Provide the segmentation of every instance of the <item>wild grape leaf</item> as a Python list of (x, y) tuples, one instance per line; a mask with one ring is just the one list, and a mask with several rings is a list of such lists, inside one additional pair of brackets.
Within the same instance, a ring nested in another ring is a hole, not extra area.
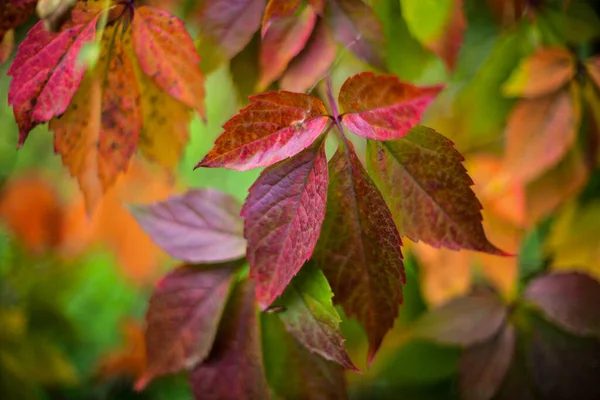
[(265, 32), (261, 42), (260, 57), (260, 63), (261, 71), (257, 87), (260, 92), (268, 87), (271, 83), (281, 76), (289, 63), (305, 46), (312, 32), (316, 22), (316, 12), (310, 7), (305, 7), (296, 15), (292, 15), (278, 19), (270, 25), (269, 29)]
[(37, 0), (3, 0), (0, 4), (0, 42), (2, 42), (4, 37), (7, 32), (17, 27), (26, 21), (35, 11)]
[(382, 70), (386, 70), (385, 55), (385, 50), (386, 46), (384, 33), (380, 22), (372, 8), (361, 0), (327, 0), (325, 3), (325, 12), (326, 18), (335, 39), (360, 59)]
[(402, 299), (402, 284), (406, 282), (401, 250), (402, 243), (391, 214), (382, 196), (362, 165), (351, 143), (347, 142), (347, 147), (339, 147), (329, 164), (329, 184), (326, 215), (314, 258), (325, 274), (335, 294), (335, 301), (341, 305), (348, 316), (357, 318), (365, 329), (369, 343), (368, 362), (372, 361), (386, 333), (392, 326)]
[(324, 105), (319, 99), (307, 95), (283, 91), (260, 94), (250, 97), (251, 104), (243, 108), (223, 126), (225, 131), (217, 139), (213, 148), (196, 167), (222, 167), (242, 171), (260, 167), (266, 167), (298, 153), (310, 145), (321, 133), (330, 118)]
[(343, 115), (342, 123), (350, 130), (356, 134), (369, 139), (380, 140), (387, 140), (399, 138), (405, 136), (407, 131), (419, 123), (422, 114), (443, 87), (437, 86), (419, 88), (407, 83), (400, 82), (396, 77), (391, 75), (377, 76), (371, 72), (365, 72), (353, 76), (345, 81), (340, 90), (338, 99)]
[(293, 336), (307, 349), (328, 360), (333, 361), (348, 369), (358, 371), (348, 356), (344, 343), (344, 339), (339, 327), (341, 320), (332, 302), (333, 294), (323, 273), (314, 263), (310, 262), (305, 265), (291, 282), (277, 304), (283, 306), (283, 310), (277, 313), (289, 333)]
[(544, 315), (551, 321), (566, 330), (574, 334), (584, 336), (595, 336), (600, 338), (600, 308), (595, 305), (600, 304), (600, 283), (588, 275), (576, 272), (567, 272), (563, 273), (554, 273), (540, 276), (531, 281), (524, 293), (524, 298), (540, 308)]
[(506, 325), (489, 341), (467, 348), (461, 356), (460, 363), (459, 386), (462, 394), (462, 398), (466, 400), (491, 400), (503, 382), (512, 362), (515, 350), (516, 338), (515, 328), (511, 325)]
[(286, 90), (294, 92), (305, 92), (326, 75), (336, 56), (337, 50), (337, 45), (328, 29), (324, 18), (319, 18), (313, 31), (304, 49), (291, 61), (279, 82), (280, 88)]
[(202, 60), (202, 70), (207, 74), (218, 67), (221, 63), (229, 60), (239, 53), (250, 41), (255, 32), (259, 29), (266, 2), (265, 0), (214, 0), (203, 3), (202, 10), (194, 21), (199, 28), (197, 43), (199, 54), (211, 55)]
[(369, 141), (367, 146), (367, 166), (384, 197), (394, 216), (396, 224), (400, 232), (416, 242), (421, 240), (435, 247), (443, 246), (454, 250), (469, 249), (500, 255), (506, 254), (489, 242), (485, 235), (482, 224), (481, 205), (471, 187), (473, 183), (462, 163), (464, 158), (454, 147), (452, 142), (432, 129), (417, 125), (404, 138), (382, 142)]
[(284, 399), (313, 400), (346, 400), (348, 397), (346, 385), (346, 378), (342, 367), (309, 351), (285, 330), (275, 314), (262, 314), (262, 332), (266, 373), (270, 386), (277, 395)]
[(269, 399), (269, 391), (265, 377), (256, 306), (254, 299), (254, 288), (250, 281), (244, 281), (236, 286), (226, 307), (209, 357), (195, 368), (191, 375), (190, 380), (194, 395), (196, 399), (215, 400), (240, 400)]
[(235, 265), (214, 267), (188, 266), (180, 267), (169, 273), (158, 282), (152, 295), (146, 315), (146, 348), (148, 364), (145, 372), (135, 386), (141, 390), (156, 376), (177, 372), (184, 369), (191, 369), (207, 357), (212, 347), (235, 273)]
[(269, 0), (266, 8), (264, 14), (262, 21), (261, 36), (264, 37), (271, 24), (276, 20), (285, 17), (292, 15), (298, 8), (301, 4), (303, 0)]
[(247, 258), (250, 265), (250, 276), (255, 282), (255, 288), (258, 305), (264, 310), (283, 292), (290, 281), (312, 254), (318, 239), (325, 213), (328, 181), (327, 170), (327, 159), (323, 140), (318, 140), (311, 146), (295, 156), (282, 161), (264, 170), (249, 191), (249, 195), (241, 212), (244, 221), (244, 233), (248, 243)]
[(486, 341), (496, 334), (504, 323), (507, 315), (506, 308), (495, 294), (488, 290), (476, 289), (467, 296), (456, 298), (424, 315), (413, 324), (409, 333), (413, 336), (430, 340), (437, 343), (461, 346), (469, 346)]
[(508, 119), (506, 130), (505, 166), (506, 174), (516, 182), (527, 183), (557, 163), (566, 153), (573, 144), (579, 127), (580, 119), (580, 108), (579, 91), (574, 84), (555, 93), (539, 98), (522, 100), (515, 106)]
[(222, 262), (243, 258), (246, 252), (246, 242), (243, 236), (243, 222), (239, 216), (241, 207), (235, 199), (214, 189), (193, 189), (182, 195), (173, 196), (162, 202), (141, 206), (131, 206), (131, 212), (143, 229), (151, 236), (152, 240), (173, 257), (193, 263)]
[(547, 47), (539, 49), (520, 63), (502, 87), (503, 94), (510, 97), (515, 97), (534, 98), (550, 94), (558, 90), (569, 82), (574, 76), (576, 71), (575, 60), (574, 56), (566, 49), (559, 47)]

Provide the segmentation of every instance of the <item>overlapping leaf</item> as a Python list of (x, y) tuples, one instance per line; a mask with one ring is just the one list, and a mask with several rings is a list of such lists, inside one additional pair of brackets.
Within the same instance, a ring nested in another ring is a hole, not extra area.
[(269, 0), (263, 16), (262, 23), (261, 35), (264, 37), (271, 24), (276, 20), (285, 17), (292, 15), (301, 4), (303, 0)]

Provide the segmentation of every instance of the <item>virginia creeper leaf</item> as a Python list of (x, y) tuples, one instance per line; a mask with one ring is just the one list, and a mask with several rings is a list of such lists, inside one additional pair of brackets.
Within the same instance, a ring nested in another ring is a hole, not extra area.
[(284, 310), (278, 313), (288, 332), (292, 335), (307, 349), (328, 360), (333, 361), (348, 369), (358, 371), (350, 359), (344, 345), (344, 339), (339, 327), (341, 320), (332, 302), (333, 294), (323, 273), (314, 263), (310, 262), (305, 265), (291, 282), (277, 304), (283, 306)]
[(257, 86), (258, 90), (264, 90), (284, 72), (288, 64), (305, 46), (312, 32), (316, 22), (316, 12), (310, 7), (304, 7), (297, 16), (293, 15), (279, 19), (271, 24), (261, 41), (260, 60), (261, 72)]
[(462, 354), (460, 361), (459, 388), (462, 394), (462, 398), (466, 400), (490, 400), (496, 394), (506, 375), (512, 362), (515, 349), (516, 339), (515, 331), (513, 325), (506, 325), (497, 333), (495, 337), (488, 341), (468, 348)]
[(320, 79), (324, 77), (335, 59), (337, 51), (337, 45), (327, 27), (324, 19), (319, 18), (313, 31), (304, 49), (292, 60), (284, 74), (280, 79), (279, 84), (282, 89), (294, 92), (305, 92), (316, 84)]
[(440, 344), (463, 346), (469, 346), (486, 341), (496, 334), (505, 321), (507, 313), (506, 309), (497, 296), (488, 290), (478, 289), (463, 297), (456, 298), (439, 307), (432, 310), (416, 321), (410, 330), (410, 334), (416, 337), (427, 339)]
[(575, 59), (571, 53), (567, 50), (559, 47), (546, 47), (538, 50), (530, 56), (522, 60), (502, 87), (503, 94), (509, 97), (518, 97), (533, 98), (549, 94), (558, 90), (574, 77), (575, 73)]
[(600, 283), (586, 274), (575, 272), (568, 272), (564, 273), (554, 273), (540, 276), (534, 279), (528, 286), (525, 291), (524, 297), (542, 310), (549, 320), (566, 330), (574, 334), (583, 336), (590, 335), (600, 338), (600, 308), (595, 305), (600, 304)]
[(250, 281), (244, 281), (236, 286), (227, 305), (222, 318), (211, 353), (208, 358), (194, 369), (190, 378), (195, 398), (206, 400), (240, 400), (269, 399), (269, 392), (264, 371), (256, 306), (254, 299), (254, 288)]
[(361, 0), (329, 0), (325, 2), (325, 11), (326, 17), (335, 39), (362, 60), (380, 69), (385, 70), (385, 50), (386, 44), (382, 26), (372, 8)]
[(135, 386), (141, 390), (156, 376), (177, 372), (184, 369), (191, 369), (207, 357), (212, 347), (220, 320), (228, 297), (235, 270), (232, 265), (218, 267), (184, 266), (176, 269), (168, 274), (158, 282), (150, 300), (146, 318), (147, 329), (145, 334), (148, 364), (145, 372)]
[(347, 128), (356, 134), (373, 140), (387, 140), (399, 138), (405, 136), (407, 131), (419, 123), (422, 114), (443, 87), (437, 86), (420, 88), (401, 82), (393, 75), (377, 76), (371, 72), (365, 72), (353, 76), (345, 81), (340, 91), (338, 100), (342, 111), (344, 115), (342, 121)]
[(516, 182), (529, 182), (554, 165), (563, 157), (574, 142), (580, 121), (580, 107), (579, 91), (574, 84), (553, 94), (534, 99), (521, 100), (514, 108), (509, 117), (506, 128), (505, 168), (508, 175)]
[(326, 154), (323, 140), (318, 140), (311, 146), (295, 156), (280, 162), (264, 170), (250, 189), (248, 197), (241, 212), (244, 221), (244, 233), (248, 243), (247, 258), (250, 265), (250, 276), (255, 282), (257, 302), (263, 310), (269, 307), (274, 300), (283, 292), (290, 281), (312, 254), (318, 239), (325, 213), (328, 183)]
[(142, 227), (160, 247), (173, 257), (194, 263), (220, 262), (238, 259), (244, 257), (246, 250), (246, 243), (243, 237), (243, 223), (239, 216), (240, 206), (235, 199), (214, 189), (193, 189), (184, 194), (171, 197), (165, 201), (148, 205), (131, 207), (132, 213)]
[(266, 167), (298, 153), (307, 147), (320, 135), (328, 120), (328, 114), (323, 103), (317, 98), (307, 95), (282, 91), (262, 94), (250, 97), (251, 104), (242, 108), (238, 114), (225, 123), (223, 127), (225, 131), (216, 141), (214, 147), (196, 167), (222, 167), (242, 171), (260, 167)]
[(298, 8), (301, 4), (303, 0), (269, 0), (263, 17), (262, 22), (261, 36), (264, 37), (268, 29), (273, 22), (278, 19), (292, 15)]
[(325, 274), (335, 294), (335, 301), (341, 305), (348, 316), (357, 318), (365, 329), (369, 342), (369, 363), (372, 361), (386, 333), (392, 326), (402, 299), (402, 284), (406, 282), (401, 250), (402, 243), (391, 214), (382, 196), (362, 165), (351, 143), (347, 141), (347, 148), (339, 147), (329, 164), (329, 184), (326, 215), (314, 258)]
[(285, 399), (312, 400), (346, 400), (348, 396), (344, 371), (340, 366), (309, 351), (284, 329), (281, 322), (275, 314), (262, 314), (263, 342), (265, 354), (264, 358), (267, 377), (271, 387), (277, 395)]
[(473, 183), (462, 163), (464, 158), (454, 147), (452, 142), (432, 129), (417, 125), (404, 138), (391, 141), (379, 142), (369, 141), (367, 146), (367, 166), (391, 210), (400, 233), (405, 235), (416, 242), (421, 240), (435, 247), (443, 246), (454, 250), (469, 249), (501, 255), (505, 254), (490, 243), (485, 236), (482, 224), (481, 205), (471, 188)]

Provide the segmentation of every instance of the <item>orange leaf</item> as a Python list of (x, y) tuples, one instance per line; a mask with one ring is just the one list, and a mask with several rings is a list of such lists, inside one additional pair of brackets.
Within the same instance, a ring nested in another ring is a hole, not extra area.
[(302, 0), (269, 0), (263, 18), (262, 23), (261, 36), (264, 37), (269, 27), (275, 20), (292, 15), (302, 2)]

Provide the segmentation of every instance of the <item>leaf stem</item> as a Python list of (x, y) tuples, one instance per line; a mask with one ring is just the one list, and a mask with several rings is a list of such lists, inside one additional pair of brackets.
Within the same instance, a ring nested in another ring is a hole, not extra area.
[(331, 75), (326, 77), (326, 89), (328, 100), (329, 101), (332, 113), (332, 119), (337, 128), (337, 130), (342, 141), (346, 144), (346, 140), (342, 125), (341, 124), (341, 117), (339, 113), (335, 99), (333, 95)]

